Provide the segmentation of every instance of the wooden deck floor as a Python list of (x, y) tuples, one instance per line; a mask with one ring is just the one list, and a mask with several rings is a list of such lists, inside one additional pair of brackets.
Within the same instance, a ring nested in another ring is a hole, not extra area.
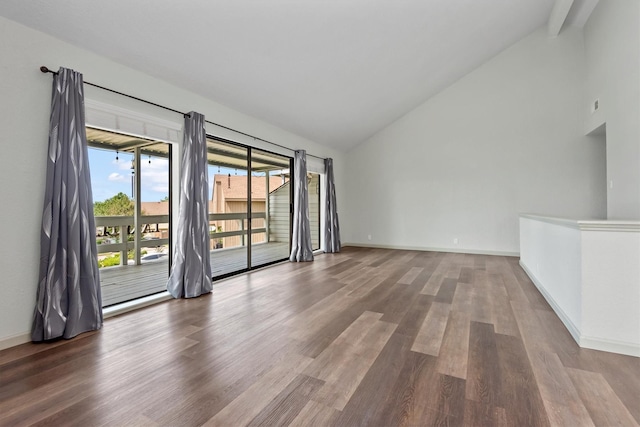
[(140, 426), (371, 426), (376, 427), (450, 425), (479, 426), (637, 426), (640, 421), (640, 359), (580, 348), (514, 259), (509, 257), (355, 248), (345, 248), (341, 254), (323, 254), (310, 263), (286, 263), (221, 281), (211, 294), (191, 299), (171, 300), (106, 320), (102, 330), (47, 344), (27, 344), (0, 352), (0, 425)]
[[(138, 266), (133, 265), (104, 268), (100, 270), (102, 297), (104, 307), (141, 297), (165, 291), (169, 272), (168, 263), (169, 259), (164, 259), (148, 262)], [(213, 278), (247, 268), (245, 247), (222, 249), (211, 251), (211, 259)], [(284, 259), (289, 256), (289, 248), (288, 243), (271, 242), (264, 244), (259, 244), (252, 246), (252, 265), (259, 265), (277, 260)]]

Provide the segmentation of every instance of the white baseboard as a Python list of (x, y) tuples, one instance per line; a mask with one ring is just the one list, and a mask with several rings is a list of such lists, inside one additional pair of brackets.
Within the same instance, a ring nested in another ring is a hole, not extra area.
[(0, 350), (2, 350), (19, 345), (27, 343), (31, 341), (31, 333), (24, 333), (1, 339), (0, 340)]
[(580, 347), (597, 350), (627, 355), (631, 356), (640, 357), (640, 346), (636, 344), (593, 337), (582, 336), (580, 342)]
[(576, 342), (581, 348), (585, 348), (627, 355), (631, 356), (640, 357), (640, 346), (634, 343), (624, 342), (596, 337), (590, 337), (582, 335), (579, 328), (577, 327), (557, 304), (541, 283), (520, 259), (519, 264), (523, 269), (563, 323)]
[[(172, 299), (172, 296), (167, 292), (154, 295), (129, 302), (120, 304), (103, 309), (103, 316), (105, 319), (161, 302)], [(0, 339), (0, 350), (6, 349), (30, 342), (31, 342), (31, 336), (30, 331), (26, 333), (20, 334)]]
[(550, 305), (554, 311), (558, 316), (565, 326), (578, 345), (580, 346), (581, 342), (581, 334), (579, 328), (573, 323), (569, 317), (561, 308), (547, 291), (542, 284), (528, 267), (520, 259), (519, 263), (520, 265), (539, 291)]
[(468, 254), (489, 255), (519, 257), (519, 252), (496, 251), (487, 250), (469, 249), (460, 248), (462, 249), (446, 248), (424, 247), (397, 245), (385, 245), (362, 243), (343, 243), (342, 247), (348, 246), (368, 248), (390, 249), (405, 250), (424, 251)]

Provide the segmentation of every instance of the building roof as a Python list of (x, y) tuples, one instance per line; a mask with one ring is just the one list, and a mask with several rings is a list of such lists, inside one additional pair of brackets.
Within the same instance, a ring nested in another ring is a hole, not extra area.
[(158, 202), (141, 202), (141, 208), (143, 215), (169, 215), (169, 201), (160, 201)]
[[(224, 195), (224, 200), (234, 200), (238, 201), (247, 199), (247, 179), (246, 175), (236, 175), (216, 174), (213, 179), (214, 183), (220, 182), (220, 188)], [(255, 201), (265, 200), (266, 192), (266, 181), (265, 177), (259, 177), (251, 176), (252, 199)], [(279, 176), (271, 176), (270, 179), (269, 191), (272, 192), (283, 184), (283, 179)], [(214, 193), (218, 187), (214, 185)], [(213, 199), (213, 192), (211, 198)]]
[[(222, 183), (220, 187), (223, 192), (225, 200), (240, 201), (246, 200), (247, 189), (247, 185), (246, 175), (236, 175), (216, 174), (213, 181)], [(169, 215), (169, 201), (159, 201), (157, 202), (141, 202), (141, 208), (144, 215)], [(264, 201), (266, 193), (265, 185), (267, 180), (263, 177), (252, 177), (252, 195), (254, 201)], [(269, 190), (272, 192), (283, 185), (282, 178), (279, 176), (275, 177), (273, 175), (270, 179), (270, 185)], [(213, 212), (213, 192), (209, 204), (209, 212)]]

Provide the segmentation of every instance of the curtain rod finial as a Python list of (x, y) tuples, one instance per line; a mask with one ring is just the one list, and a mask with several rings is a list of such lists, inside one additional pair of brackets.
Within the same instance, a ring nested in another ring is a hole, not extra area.
[(41, 65), (40, 70), (43, 73), (47, 73), (51, 71), (46, 66), (42, 66)]

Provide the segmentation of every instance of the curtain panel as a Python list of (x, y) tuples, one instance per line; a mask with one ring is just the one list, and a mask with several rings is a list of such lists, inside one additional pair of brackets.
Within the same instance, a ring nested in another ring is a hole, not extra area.
[(330, 253), (340, 252), (341, 247), (339, 222), (338, 217), (336, 199), (336, 193), (333, 169), (333, 162), (331, 158), (324, 159), (326, 182), (325, 219), (325, 228), (324, 232), (325, 244), (325, 252)]
[(193, 298), (212, 291), (212, 278), (210, 254), (209, 218), (208, 205), (208, 181), (205, 119), (203, 115), (192, 111), (185, 118), (184, 135), (182, 149), (178, 223), (177, 228), (177, 239), (174, 249), (173, 264), (167, 285), (167, 289), (174, 298)]
[(103, 323), (101, 291), (97, 258), (96, 233), (85, 127), (83, 81), (83, 75), (70, 69), (61, 68), (53, 79), (44, 205), (42, 220), (39, 278), (31, 335), (32, 341), (43, 341), (61, 337), (71, 338), (83, 332), (100, 329)]
[(296, 150), (294, 154), (294, 172), (293, 177), (294, 191), (293, 230), (291, 255), (289, 259), (293, 262), (313, 261), (313, 255), (309, 216), (308, 187), (306, 159), (306, 154), (305, 150)]

